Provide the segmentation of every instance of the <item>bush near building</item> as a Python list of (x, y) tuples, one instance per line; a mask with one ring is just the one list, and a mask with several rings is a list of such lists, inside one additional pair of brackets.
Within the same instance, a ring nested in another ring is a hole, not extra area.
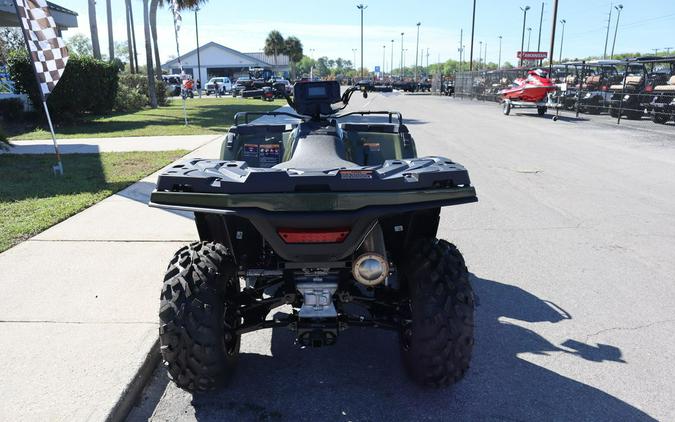
[[(62, 77), (54, 90), (48, 97), (47, 102), (53, 121), (72, 121), (85, 114), (108, 114), (113, 110), (117, 95), (119, 75), (119, 68), (117, 63), (98, 60), (88, 56), (78, 56), (72, 55), (69, 60)], [(9, 72), (17, 90), (28, 95), (34, 106), (41, 112), (42, 106), (39, 88), (34, 74), (33, 65), (24, 51), (10, 53), (8, 61)]]

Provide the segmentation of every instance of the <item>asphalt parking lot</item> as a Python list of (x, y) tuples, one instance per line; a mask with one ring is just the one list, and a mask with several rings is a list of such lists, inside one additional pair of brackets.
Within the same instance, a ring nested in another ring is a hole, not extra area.
[(173, 386), (160, 366), (129, 420), (328, 420), (333, 421), (430, 420), (675, 420), (675, 367), (673, 363), (675, 341), (675, 125), (662, 126), (646, 121), (623, 121), (619, 126), (608, 116), (583, 116), (578, 121), (568, 112), (557, 122), (536, 115), (536, 110), (524, 110), (506, 117), (497, 104), (450, 98), (393, 93), (372, 95), (366, 100), (355, 98), (349, 109), (400, 110), (415, 139), (419, 155), (443, 155), (467, 166), (478, 193), (479, 203), (444, 208), (439, 236), (455, 243), (464, 253), (478, 300), (474, 357), (466, 378), (450, 390), (422, 390), (407, 379), (399, 362), (397, 337), (392, 333), (361, 329), (347, 329), (333, 348), (301, 349), (293, 344), (293, 334), (283, 328), (244, 335), (238, 371), (231, 385), (216, 392), (193, 396)]

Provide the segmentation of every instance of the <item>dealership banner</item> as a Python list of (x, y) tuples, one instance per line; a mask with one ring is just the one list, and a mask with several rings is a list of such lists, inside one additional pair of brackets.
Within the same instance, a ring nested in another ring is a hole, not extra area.
[(527, 52), (518, 51), (517, 54), (517, 58), (519, 59), (530, 60), (539, 60), (547, 58), (548, 54), (547, 52), (535, 52), (525, 51)]

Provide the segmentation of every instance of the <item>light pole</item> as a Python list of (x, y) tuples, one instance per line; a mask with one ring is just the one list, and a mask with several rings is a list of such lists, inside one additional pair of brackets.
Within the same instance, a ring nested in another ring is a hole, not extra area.
[(404, 32), (401, 32), (401, 51), (400, 70), (399, 75), (402, 80), (403, 74), (403, 62), (404, 56), (403, 40)]
[(615, 6), (615, 8), (618, 12), (615, 28), (615, 30), (611, 52), (611, 57), (613, 60), (614, 51), (616, 40), (618, 28), (619, 21), (622, 9), (623, 9), (623, 4), (618, 4), (620, 5)]
[(478, 69), (481, 69), (482, 67), (482, 46), (483, 42), (481, 41), (479, 41), (479, 54)]
[(476, 0), (473, 0), (472, 24), (471, 35), (470, 56), (469, 71), (472, 71), (473, 67), (473, 57), (474, 35), (475, 14), (476, 8)]
[(553, 11), (551, 36), (549, 54), (549, 64), (548, 75), (551, 75), (553, 59), (554, 54), (555, 36), (557, 16), (558, 6), (558, 0), (554, 0)]
[[(545, 2), (542, 2), (541, 9), (538, 38), (537, 51), (541, 51), (541, 38), (542, 28), (543, 18), (544, 6)], [(542, 64), (542, 59), (540, 59), (539, 62), (539, 66), (543, 65)]]
[(390, 72), (390, 79), (393, 75), (393, 73), (394, 67), (393, 69), (394, 47), (394, 39), (392, 39), (391, 42), (391, 53)]
[(519, 67), (522, 67), (523, 61), (522, 52), (523, 54), (524, 44), (524, 39), (526, 23), (526, 18), (527, 12), (530, 8), (530, 6), (526, 6), (523, 8), (524, 7), (519, 8), (523, 11), (523, 25), (522, 29), (521, 46), (521, 55), (520, 60)]
[(606, 59), (607, 48), (608, 44), (608, 39), (611, 22), (612, 10), (613, 6), (610, 2), (610, 10), (608, 16), (607, 26), (606, 37), (603, 55), (603, 59)]
[(459, 72), (463, 71), (462, 70), (462, 66), (463, 50), (462, 46), (463, 38), (463, 29), (461, 29), (460, 32), (460, 38), (458, 51), (459, 53)]
[(201, 73), (200, 52), (198, 27), (198, 18), (197, 13), (200, 9), (197, 5), (194, 10), (195, 14), (195, 22), (196, 38), (197, 50), (196, 48), (197, 58), (197, 81), (194, 82), (199, 81), (198, 94), (199, 98), (201, 98)]
[(421, 22), (416, 23), (417, 28), (417, 32), (416, 51), (415, 67), (414, 72), (414, 81), (417, 82), (418, 59), (419, 55), (419, 35)]
[(530, 51), (531, 32), (532, 28), (530, 27), (527, 28), (528, 34), (528, 40), (527, 51)]
[(484, 68), (487, 69), (487, 48), (488, 44), (486, 40), (485, 44), (485, 48), (483, 60), (484, 62)]
[(361, 70), (360, 72), (362, 81), (364, 77), (363, 56), (363, 13), (364, 11), (368, 6), (361, 4), (360, 4), (356, 7), (360, 10), (361, 14)]
[(502, 41), (502, 37), (501, 35), (497, 38), (499, 38), (499, 47), (498, 64), (498, 69), (501, 69), (501, 55)]
[(567, 20), (563, 19), (559, 21), (562, 25), (562, 30), (560, 46), (559, 61), (560, 64), (562, 61), (562, 53), (563, 49), (564, 35), (566, 21)]
[(386, 45), (383, 45), (383, 59), (381, 73), (381, 79), (384, 79), (385, 67), (386, 48)]

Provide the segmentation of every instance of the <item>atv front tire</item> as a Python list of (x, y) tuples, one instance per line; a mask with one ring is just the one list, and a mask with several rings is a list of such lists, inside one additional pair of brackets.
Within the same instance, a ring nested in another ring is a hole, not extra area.
[(230, 301), (239, 293), (239, 283), (234, 262), (226, 248), (221, 244), (209, 242), (196, 242), (180, 249), (169, 264), (164, 281), (159, 312), (161, 353), (170, 376), (179, 387), (189, 391), (209, 391), (224, 383), (232, 376), (239, 351), (241, 337), (233, 332), (241, 321)]
[(411, 322), (403, 326), (400, 334), (401, 352), (404, 365), (413, 379), (423, 385), (433, 387), (444, 387), (457, 382), (463, 377), (469, 366), (474, 340), (473, 328), (474, 324), (474, 298), (463, 257), (455, 246), (443, 240), (431, 239), (422, 239), (410, 249), (410, 259), (404, 266), (404, 272), (410, 291), (410, 312)]

